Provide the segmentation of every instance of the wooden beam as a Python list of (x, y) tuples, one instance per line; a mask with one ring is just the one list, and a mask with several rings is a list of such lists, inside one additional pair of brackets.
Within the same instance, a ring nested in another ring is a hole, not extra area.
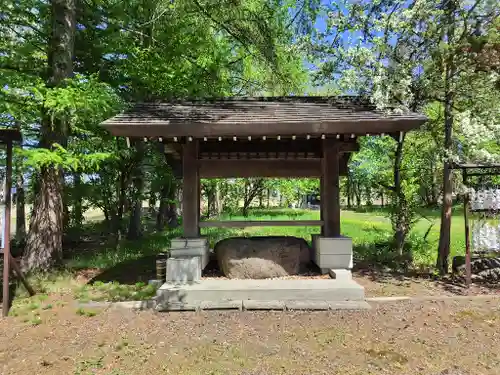
[[(321, 163), (321, 159), (285, 159), (281, 160), (273, 159), (259, 159), (255, 160), (241, 159), (204, 159), (198, 161), (200, 178), (249, 178), (253, 177), (286, 178), (318, 178), (322, 175)], [(347, 164), (348, 158), (342, 158), (341, 169), (342, 174), (347, 173)]]
[(216, 155), (218, 153), (222, 151), (225, 153), (239, 153), (243, 154), (250, 153), (258, 153), (262, 154), (271, 153), (295, 153), (314, 153), (317, 158), (321, 157), (321, 139), (312, 139), (308, 140), (304, 139), (298, 139), (294, 140), (290, 139), (282, 139), (279, 141), (276, 139), (269, 139), (263, 140), (260, 138), (255, 138), (250, 141), (247, 139), (239, 139), (238, 141), (226, 140), (219, 141), (211, 139), (200, 144), (200, 153), (208, 153)]
[(200, 180), (197, 160), (198, 156), (198, 140), (193, 140), (195, 141), (183, 143), (183, 154), (182, 163), (183, 175), (182, 206), (183, 215), (182, 217), (184, 237), (187, 238), (194, 238), (199, 237), (199, 229), (198, 225), (200, 213), (200, 197), (199, 193), (200, 189)]
[(102, 125), (116, 136), (172, 137), (190, 136), (194, 138), (213, 137), (243, 137), (254, 136), (259, 137), (266, 136), (270, 138), (278, 135), (282, 137), (295, 135), (299, 137), (308, 135), (317, 136), (324, 134), (328, 137), (334, 137), (338, 134), (351, 134), (355, 128), (355, 135), (390, 133), (397, 131), (410, 131), (422, 125), (426, 120), (422, 118), (407, 118), (389, 117), (381, 119), (364, 119), (360, 117), (352, 120), (330, 120), (306, 118), (301, 121), (285, 121), (281, 122), (271, 121), (219, 122), (208, 123), (202, 122), (197, 123), (169, 120), (162, 121), (154, 120), (149, 121), (128, 119), (122, 123), (113, 122), (109, 120)]
[(323, 233), (324, 237), (339, 237), (341, 232), (340, 223), (340, 198), (339, 175), (340, 177), (339, 159), (340, 151), (339, 144), (332, 140), (326, 138), (323, 142), (322, 176), (323, 185), (320, 193), (324, 193), (321, 197), (321, 202), (324, 222)]
[(313, 159), (293, 160), (295, 159), (275, 160), (268, 160), (264, 159), (260, 160), (236, 159), (231, 160), (223, 159), (206, 159), (198, 161), (200, 174), (201, 178), (239, 178), (262, 177), (279, 177), (290, 178), (319, 177), (321, 173), (321, 167), (320, 160)]
[(286, 226), (322, 226), (324, 221), (318, 220), (297, 220), (283, 221), (279, 220), (259, 221), (229, 221), (208, 221), (200, 222), (199, 225), (202, 228), (228, 228), (263, 227)]
[[(300, 154), (312, 154), (314, 158), (320, 159), (322, 156), (321, 152), (322, 142), (321, 138), (316, 138), (308, 140), (303, 138), (294, 140), (289, 138), (280, 140), (274, 139), (263, 140), (259, 138), (250, 141), (246, 139), (238, 139), (237, 141), (227, 140), (218, 141), (213, 139), (200, 143), (200, 154), (207, 154), (216, 155), (222, 151), (225, 154), (237, 153), (242, 154), (291, 154), (295, 153)], [(346, 141), (338, 140), (339, 148), (342, 153), (356, 152), (360, 149), (355, 139)]]
[(0, 129), (0, 143), (8, 144), (10, 142), (21, 142), (22, 140), (21, 130), (14, 128), (2, 128), (4, 129)]

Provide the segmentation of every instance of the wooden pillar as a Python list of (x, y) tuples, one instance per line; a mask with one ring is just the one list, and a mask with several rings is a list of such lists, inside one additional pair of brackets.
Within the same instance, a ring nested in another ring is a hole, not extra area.
[(198, 140), (191, 140), (183, 144), (182, 160), (183, 174), (182, 209), (183, 234), (185, 238), (194, 238), (199, 237), (200, 233), (199, 230), (200, 206), (200, 184), (198, 160)]
[(324, 223), (323, 228), (323, 236), (328, 237), (339, 237), (341, 233), (340, 228), (340, 198), (339, 175), (339, 162), (340, 148), (338, 143), (331, 139), (325, 139), (322, 143), (323, 152), (322, 159), (322, 187), (321, 192), (323, 195), (321, 198), (322, 214)]
[(324, 221), (324, 206), (325, 208), (324, 201), (324, 195), (325, 197), (324, 188), (324, 182), (323, 173), (321, 170), (320, 185), (320, 220), (323, 221), (320, 232), (321, 236), (324, 236), (324, 230), (325, 226)]
[(3, 228), (1, 228), (3, 237), (2, 239), (3, 261), (4, 261), (3, 268), (3, 286), (2, 309), (3, 318), (8, 315), (10, 304), (10, 284), (9, 279), (11, 266), (10, 265), (12, 258), (10, 252), (10, 232), (11, 210), (11, 204), (12, 196), (11, 198), (12, 176), (12, 150), (13, 148), (12, 141), (8, 141), (7, 145), (6, 172), (6, 176), (4, 190), (4, 214), (2, 221)]

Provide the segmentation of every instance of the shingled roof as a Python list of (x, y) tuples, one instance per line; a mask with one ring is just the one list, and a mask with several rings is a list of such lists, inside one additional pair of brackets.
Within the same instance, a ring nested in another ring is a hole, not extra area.
[(293, 135), (348, 134), (358, 135), (388, 133), (400, 131), (407, 131), (417, 128), (426, 121), (426, 117), (420, 114), (411, 112), (399, 113), (391, 113), (378, 110), (364, 97), (273, 97), (216, 99), (144, 103), (138, 103), (129, 110), (105, 121), (102, 125), (114, 135), (132, 137), (184, 137), (255, 136), (274, 135), (289, 136)]

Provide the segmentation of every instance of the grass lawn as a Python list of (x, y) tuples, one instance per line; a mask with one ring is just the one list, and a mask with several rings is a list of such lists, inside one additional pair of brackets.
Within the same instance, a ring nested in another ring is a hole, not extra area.
[[(87, 248), (83, 248), (71, 254), (67, 262), (67, 266), (72, 269), (83, 269), (90, 268), (109, 269), (123, 262), (154, 255), (167, 250), (171, 239), (182, 234), (179, 230), (150, 234), (140, 242), (124, 242), (118, 251), (103, 244), (89, 243)], [(376, 209), (369, 212), (341, 211), (342, 233), (347, 236), (352, 237), (355, 248), (355, 260), (362, 260), (368, 259), (372, 262), (381, 261), (384, 254), (390, 253), (390, 249), (376, 247), (390, 240), (392, 232), (390, 221), (385, 211)], [(408, 240), (412, 248), (414, 266), (418, 268), (425, 268), (434, 265), (439, 235), (439, 211), (426, 211), (424, 215), (416, 224)], [(310, 242), (312, 233), (319, 233), (319, 227), (249, 227), (243, 229), (221, 228), (204, 228), (201, 234), (207, 236), (212, 246), (221, 239), (232, 236), (286, 235), (302, 237)], [(319, 211), (295, 209), (253, 209), (248, 217), (236, 216), (222, 216), (219, 220), (319, 220)], [(464, 254), (465, 244), (464, 237), (463, 218), (459, 209), (455, 213), (452, 220), (452, 233), (451, 256)], [(430, 227), (430, 233), (424, 242), (424, 237)], [(98, 216), (94, 213), (91, 219), (95, 221)]]
[[(99, 217), (94, 211), (89, 218), (86, 241), (65, 250), (65, 261), (66, 271), (42, 277), (33, 277), (32, 281), (38, 289), (50, 293), (62, 291), (71, 291), (77, 300), (112, 300), (149, 299), (155, 291), (147, 285), (148, 280), (155, 278), (155, 261), (157, 254), (168, 251), (171, 238), (181, 236), (181, 228), (159, 232), (148, 232), (141, 241), (123, 241), (118, 249), (110, 245), (109, 236), (100, 233)], [(355, 265), (364, 270), (377, 266), (394, 267), (401, 263), (398, 259), (394, 260), (392, 251), (387, 245), (392, 233), (390, 221), (383, 210), (372, 210), (368, 212), (342, 211), (342, 233), (353, 238)], [(417, 223), (409, 239), (413, 256), (412, 269), (429, 274), (434, 263), (439, 233), (439, 213), (430, 211)], [(411, 279), (401, 280), (388, 280), (386, 276), (376, 279), (359, 274), (359, 282), (364, 285), (368, 295), (394, 295), (447, 294), (446, 288), (433, 282)], [(212, 246), (219, 240), (232, 236), (271, 235), (285, 235), (303, 237), (309, 242), (313, 233), (318, 233), (320, 227), (249, 227), (242, 229), (214, 228), (205, 228), (202, 234), (207, 236)], [(220, 220), (286, 220), (301, 219), (306, 220), (319, 219), (319, 211), (293, 209), (253, 209), (249, 217), (233, 216), (223, 216)], [(463, 253), (464, 245), (462, 224), (463, 220), (458, 211), (452, 222), (452, 255)], [(426, 240), (422, 239), (431, 228)]]
[[(147, 285), (147, 281), (155, 278), (155, 260), (158, 254), (168, 251), (171, 238), (181, 236), (181, 228), (160, 232), (147, 232), (140, 241), (123, 241), (118, 249), (111, 245), (109, 238), (99, 221), (99, 215), (93, 211), (88, 218), (89, 223), (82, 243), (72, 245), (65, 250), (65, 270), (51, 274), (30, 278), (36, 290), (50, 294), (57, 293), (71, 293), (75, 299), (82, 301), (97, 300), (108, 300), (113, 301), (147, 299), (154, 295), (155, 290)], [(441, 295), (450, 293), (448, 284), (429, 278), (435, 259), (439, 234), (439, 213), (431, 211), (422, 213), (426, 216), (418, 221), (408, 240), (414, 260), (410, 266), (410, 270), (420, 275), (416, 278), (403, 269), (408, 274), (396, 278), (387, 275), (387, 271), (396, 270), (400, 271), (401, 260), (393, 257), (393, 252), (387, 244), (392, 234), (391, 225), (387, 213), (379, 209), (373, 209), (369, 211), (341, 211), (342, 233), (353, 238), (355, 265), (359, 270), (355, 275), (358, 282), (364, 286), (367, 296), (388, 295)], [(232, 236), (240, 236), (285, 235), (302, 237), (310, 242), (312, 233), (319, 233), (319, 227), (249, 227), (244, 229), (212, 228), (205, 228), (202, 233), (207, 236), (212, 246), (219, 240)], [(319, 219), (319, 211), (295, 209), (252, 209), (249, 217), (233, 216), (223, 216), (220, 220), (288, 220), (299, 219), (308, 220)], [(456, 213), (452, 221), (452, 256), (464, 253), (463, 220), (460, 211)], [(372, 275), (364, 271), (373, 270), (375, 266), (382, 266), (383, 274)], [(453, 290), (451, 294), (463, 293), (463, 289)], [(485, 292), (482, 286), (474, 294)], [(25, 300), (17, 298), (20, 305), (25, 304)], [(17, 297), (24, 296), (22, 287)], [(429, 232), (426, 241), (423, 237)]]
[[(113, 301), (147, 299), (154, 295), (155, 290), (147, 285), (148, 280), (155, 278), (155, 260), (158, 254), (168, 250), (171, 239), (181, 235), (181, 229), (147, 233), (141, 241), (123, 241), (118, 250), (110, 245), (108, 236), (104, 234), (99, 236), (100, 227), (98, 216), (94, 213), (90, 219), (86, 241), (66, 250), (66, 271), (31, 279), (37, 290), (50, 294), (57, 293), (70, 293), (78, 301), (101, 300)], [(390, 262), (393, 251), (386, 245), (392, 234), (389, 218), (383, 210), (373, 210), (369, 212), (342, 211), (342, 234), (352, 237), (354, 242), (355, 263), (361, 270), (355, 274), (356, 280), (365, 287), (366, 296), (423, 295), (463, 294), (463, 289), (457, 288), (450, 292), (449, 284), (428, 277), (402, 276), (395, 278), (387, 274), (374, 276), (363, 272), (375, 265), (398, 265), (398, 260)], [(417, 223), (409, 239), (413, 256), (412, 270), (428, 275), (434, 263), (439, 233), (439, 213), (430, 211)], [(221, 239), (232, 236), (269, 235), (286, 235), (302, 237), (309, 241), (312, 233), (318, 233), (320, 227), (250, 227), (243, 229), (211, 228), (204, 229), (202, 233), (208, 237), (212, 246)], [(253, 209), (249, 217), (233, 216), (223, 216), (221, 220), (268, 220), (319, 219), (319, 211), (291, 209), (272, 209), (263, 210)], [(452, 254), (463, 254), (463, 239), (462, 218), (458, 212), (453, 219)], [(30, 303), (19, 298), (20, 305)], [(431, 227), (427, 240), (422, 239)], [(473, 293), (485, 293), (484, 288)]]
[[(358, 258), (363, 257), (374, 251), (374, 245), (385, 242), (390, 239), (392, 232), (390, 220), (386, 211), (379, 209), (375, 209), (363, 212), (343, 210), (341, 214), (341, 233), (352, 238)], [(416, 223), (408, 241), (412, 244), (415, 267), (434, 265), (438, 245), (440, 222), (439, 212), (428, 210), (422, 213), (423, 217)], [(277, 210), (253, 210), (250, 216), (246, 218), (239, 216), (225, 216), (220, 219), (236, 220), (320, 220), (320, 215), (319, 211), (289, 209), (281, 209)], [(309, 241), (312, 233), (319, 233), (319, 227), (253, 227), (241, 231), (246, 235), (288, 235), (302, 237)], [(456, 209), (452, 221), (452, 231), (451, 256), (464, 254), (465, 247), (464, 223), (461, 209)], [(218, 238), (217, 230), (213, 230), (213, 237)], [(425, 235), (430, 228), (430, 232), (425, 242), (424, 240)]]

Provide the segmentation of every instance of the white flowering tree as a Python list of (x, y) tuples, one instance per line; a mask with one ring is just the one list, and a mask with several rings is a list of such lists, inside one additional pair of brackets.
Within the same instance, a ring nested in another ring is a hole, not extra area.
[[(315, 77), (317, 84), (330, 84), (334, 82), (340, 92), (369, 95), (378, 107), (385, 110), (424, 110), (430, 105), (439, 112), (432, 123), (441, 130), (437, 137), (434, 129), (428, 129), (442, 143), (439, 152), (443, 164), (442, 179), (442, 215), (437, 267), (442, 273), (447, 273), (450, 241), (452, 195), (452, 161), (459, 157), (492, 160), (498, 156), (498, 108), (498, 72), (493, 69), (483, 69), (478, 66), (484, 64), (484, 47), (489, 43), (477, 43), (478, 39), (496, 37), (494, 29), (498, 16), (497, 1), (487, 0), (429, 0), (347, 1), (323, 5), (323, 13), (327, 20), (325, 30), (316, 30), (309, 44), (305, 43), (311, 58), (319, 62)], [(409, 198), (405, 194), (400, 176), (404, 138), (402, 134), (397, 145), (394, 170), (394, 188), (398, 209), (402, 209)]]

